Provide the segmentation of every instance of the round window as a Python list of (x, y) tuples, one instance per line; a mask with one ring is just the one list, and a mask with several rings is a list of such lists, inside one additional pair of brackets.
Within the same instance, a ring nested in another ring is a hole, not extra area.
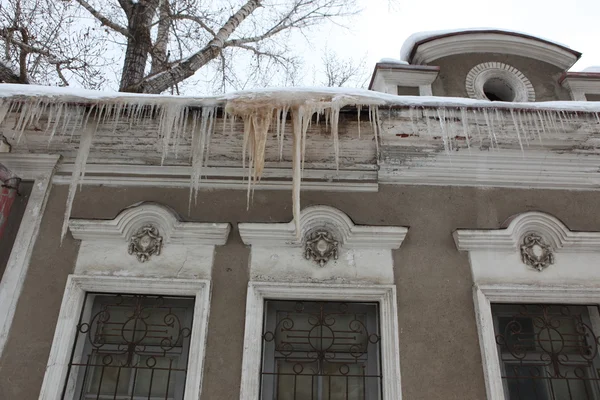
[(535, 101), (535, 93), (531, 82), (519, 71), (515, 68), (506, 64), (495, 62), (489, 62), (477, 65), (468, 73), (466, 81), (467, 92), (471, 98), (494, 101), (513, 102), (522, 102)]

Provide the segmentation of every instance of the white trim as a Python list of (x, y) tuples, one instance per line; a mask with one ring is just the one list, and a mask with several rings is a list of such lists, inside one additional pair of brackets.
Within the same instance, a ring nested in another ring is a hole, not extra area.
[(434, 70), (428, 71), (397, 68), (376, 68), (371, 91), (372, 90), (378, 92), (389, 93), (386, 88), (391, 87), (396, 88), (396, 90), (389, 94), (397, 94), (397, 90), (397, 86), (414, 87), (430, 87), (437, 77), (439, 73), (439, 70)]
[(100, 241), (116, 241), (126, 243), (129, 239), (138, 229), (147, 224), (151, 224), (158, 228), (160, 235), (164, 237), (164, 242), (186, 245), (225, 245), (230, 231), (230, 223), (210, 223), (188, 222), (179, 221), (177, 214), (172, 210), (164, 206), (153, 203), (143, 203), (132, 206), (124, 210), (112, 220), (93, 220), (73, 219), (69, 220), (69, 228), (74, 238), (79, 240)]
[(459, 251), (518, 251), (523, 237), (528, 233), (534, 232), (542, 236), (554, 250), (585, 252), (595, 252), (600, 253), (600, 232), (574, 232), (570, 230), (559, 220), (551, 215), (539, 212), (525, 212), (513, 218), (507, 228), (495, 230), (458, 230), (452, 233)]
[(578, 101), (587, 101), (586, 94), (591, 94), (600, 95), (600, 79), (596, 78), (590, 78), (574, 76), (570, 76), (566, 75), (568, 76), (562, 81), (561, 86), (568, 88), (571, 92), (573, 100)]
[(514, 92), (515, 96), (511, 101), (516, 102), (531, 102), (535, 101), (535, 90), (529, 79), (520, 71), (514, 67), (501, 62), (484, 62), (473, 67), (466, 76), (466, 87), (469, 97), (476, 99), (489, 100), (484, 92), (484, 86), (487, 81), (495, 78), (499, 78), (508, 84)]
[[(555, 152), (528, 150), (524, 152), (513, 150), (470, 151), (461, 149), (461, 151), (448, 154), (441, 152), (435, 154), (423, 151), (416, 153), (406, 152), (401, 159), (402, 163), (385, 162), (381, 164), (379, 184), (460, 186), (538, 189), (573, 190), (600, 190), (600, 175), (598, 171), (600, 156), (592, 154), (579, 154), (571, 153), (559, 154)], [(390, 146), (383, 152), (397, 151)]]
[(201, 394), (208, 319), (210, 307), (210, 281), (205, 280), (155, 279), (115, 277), (93, 277), (70, 275), (67, 282), (51, 350), (40, 394), (39, 400), (55, 400), (60, 398), (67, 375), (67, 370), (76, 334), (76, 325), (79, 319), (86, 292), (92, 292), (150, 294), (188, 296), (195, 296), (194, 317), (190, 342), (187, 376), (185, 390), (184, 400), (198, 400)]
[(7, 341), (19, 298), (21, 294), (36, 240), (38, 235), (51, 187), (51, 183), (59, 155), (38, 155), (1, 153), (0, 162), (19, 177), (25, 180), (35, 180), (27, 203), (12, 250), (3, 275), (0, 281), (0, 358)]
[(418, 45), (417, 49), (411, 61), (412, 64), (429, 64), (438, 59), (457, 54), (488, 53), (511, 54), (539, 60), (556, 66), (564, 70), (570, 68), (577, 60), (577, 56), (559, 46), (530, 38), (507, 34), (484, 32), (478, 32), (469, 34), (451, 35), (434, 39)]
[[(88, 164), (82, 184), (91, 185), (102, 185), (111, 187), (128, 186), (190, 188), (190, 182), (191, 166), (163, 166), (141, 165), (111, 164)], [(374, 192), (378, 191), (377, 172), (372, 169), (338, 170), (305, 168), (303, 172), (302, 190), (311, 190), (345, 192)], [(237, 189), (248, 190), (247, 171), (240, 167), (205, 167), (202, 171), (202, 182), (201, 187), (205, 189)], [(281, 168), (265, 168), (261, 181), (254, 186), (257, 190), (290, 190), (292, 186), (292, 172), (288, 165)], [(70, 183), (73, 164), (62, 164), (52, 182), (61, 185)]]
[(302, 245), (302, 238), (305, 234), (318, 227), (326, 227), (330, 229), (335, 238), (348, 248), (361, 248), (396, 249), (400, 247), (408, 231), (406, 227), (382, 226), (367, 226), (355, 225), (345, 213), (333, 207), (320, 205), (308, 207), (302, 210), (299, 218), (300, 236), (296, 235), (296, 224), (294, 220), (287, 223), (242, 223), (238, 224), (241, 237), (245, 244), (254, 246), (287, 247), (298, 247)]
[(246, 319), (244, 341), (244, 348), (240, 394), (240, 400), (258, 400), (260, 388), (261, 342), (263, 323), (264, 303), (265, 299), (296, 300), (306, 299), (328, 301), (361, 301), (380, 302), (380, 312), (383, 400), (401, 400), (400, 363), (396, 293), (394, 286), (375, 285), (371, 286), (331, 285), (311, 284), (267, 283), (250, 282), (248, 286), (246, 309)]
[(490, 284), (486, 285), (475, 285), (473, 289), (476, 316), (486, 385), (487, 400), (505, 400), (495, 336), (491, 307), (491, 303), (539, 303), (582, 304), (600, 304), (600, 288), (586, 288), (574, 285), (556, 285), (550, 286), (528, 285), (499, 285)]

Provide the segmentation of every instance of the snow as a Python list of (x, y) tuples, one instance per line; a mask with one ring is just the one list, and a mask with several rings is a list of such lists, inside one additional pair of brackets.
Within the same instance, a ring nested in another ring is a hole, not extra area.
[(441, 30), (416, 32), (409, 36), (402, 45), (400, 52), (400, 59), (409, 62), (410, 54), (417, 43), (424, 40), (438, 36), (456, 33), (466, 32), (489, 31), (491, 30), (518, 34), (533, 37), (550, 42), (563, 47), (569, 47), (564, 44), (551, 40), (537, 36), (536, 36), (520, 31), (486, 27), (481, 27), (477, 28), (464, 28)]
[(600, 73), (600, 66), (591, 66), (582, 70), (581, 72), (588, 73)]
[(392, 58), (383, 58), (379, 60), (378, 63), (397, 64), (405, 65), (409, 65), (410, 64), (406, 61), (398, 59)]
[[(234, 92), (223, 95), (202, 97), (194, 96), (156, 95), (86, 90), (87, 89), (53, 87), (36, 85), (0, 84), (0, 99), (39, 98), (47, 98), (46, 103), (52, 102), (98, 104), (129, 104), (163, 106), (167, 104), (176, 104), (183, 107), (224, 106), (231, 101), (246, 101), (256, 104), (260, 102), (272, 104), (276, 108), (286, 105), (297, 105), (317, 101), (342, 101), (349, 105), (369, 105), (411, 107), (447, 107), (488, 108), (538, 110), (558, 110), (588, 112), (600, 112), (600, 106), (597, 102), (573, 101), (531, 102), (520, 103), (514, 102), (493, 102), (466, 98), (423, 96), (400, 96), (361, 89), (348, 88), (308, 87), (268, 88)], [(3, 116), (0, 111), (0, 123)]]

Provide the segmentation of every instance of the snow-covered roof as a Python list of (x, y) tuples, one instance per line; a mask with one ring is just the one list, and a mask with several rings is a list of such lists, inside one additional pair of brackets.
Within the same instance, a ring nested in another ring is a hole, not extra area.
[(590, 73), (600, 73), (600, 66), (589, 66), (581, 71), (581, 72)]
[(268, 88), (234, 92), (218, 96), (185, 96), (138, 94), (117, 92), (97, 91), (67, 87), (54, 87), (34, 85), (8, 84), (0, 84), (0, 99), (38, 99), (45, 102), (56, 102), (94, 104), (114, 104), (163, 105), (172, 104), (193, 106), (223, 106), (230, 101), (263, 103), (277, 107), (324, 101), (331, 101), (347, 105), (368, 105), (410, 107), (433, 107), (527, 109), (576, 111), (587, 112), (600, 112), (600, 104), (593, 102), (561, 101), (526, 103), (494, 102), (465, 98), (425, 96), (400, 96), (362, 89), (321, 87)]
[(574, 56), (578, 59), (581, 55), (580, 53), (571, 49), (567, 46), (561, 43), (522, 32), (513, 30), (493, 28), (482, 28), (468, 28), (428, 31), (414, 33), (407, 38), (402, 46), (400, 53), (400, 59), (412, 63), (414, 54), (419, 46), (432, 40), (444, 38), (451, 36), (482, 34), (498, 34), (537, 41), (544, 44), (554, 46), (559, 48), (563, 51), (567, 52)]
[(408, 63), (407, 61), (393, 58), (383, 58), (379, 60), (378, 63), (395, 64), (408, 65)]

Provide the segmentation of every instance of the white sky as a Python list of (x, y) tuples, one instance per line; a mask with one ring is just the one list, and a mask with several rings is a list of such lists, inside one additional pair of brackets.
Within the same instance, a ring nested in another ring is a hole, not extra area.
[(382, 58), (399, 58), (400, 49), (405, 39), (414, 32), (447, 29), (481, 27), (487, 27), (516, 30), (563, 44), (582, 53), (582, 59), (570, 70), (577, 71), (593, 65), (600, 65), (600, 0), (572, 0), (568, 1), (546, 0), (389, 0), (357, 0), (363, 10), (361, 14), (347, 23), (348, 29), (329, 24), (308, 35), (310, 42), (302, 45), (307, 47), (304, 52), (308, 64), (319, 65), (321, 53), (324, 47), (335, 50), (340, 57), (366, 58), (366, 68), (370, 74), (376, 62)]

